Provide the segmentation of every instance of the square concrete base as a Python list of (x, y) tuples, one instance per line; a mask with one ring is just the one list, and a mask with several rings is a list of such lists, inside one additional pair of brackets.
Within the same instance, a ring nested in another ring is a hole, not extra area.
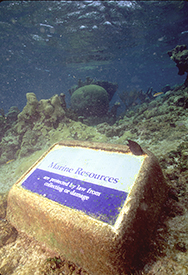
[[(144, 244), (148, 242), (156, 226), (161, 211), (161, 207), (166, 199), (168, 189), (166, 184), (160, 167), (157, 160), (153, 154), (144, 149), (144, 159), (141, 167), (133, 185), (122, 207), (118, 217), (113, 225), (90, 216), (79, 210), (70, 208), (31, 191), (23, 188), (20, 183), (50, 151), (54, 147), (52, 146), (38, 161), (34, 166), (15, 183), (9, 193), (8, 198), (7, 218), (18, 231), (21, 231), (43, 243), (51, 249), (63, 255), (69, 260), (81, 266), (91, 274), (96, 275), (119, 275), (127, 274), (130, 266)], [(126, 155), (131, 153), (127, 146), (110, 144), (70, 141), (59, 142), (58, 145), (68, 146), (72, 147), (77, 146), (83, 148), (92, 148), (96, 150), (104, 150), (114, 152), (120, 152)]]

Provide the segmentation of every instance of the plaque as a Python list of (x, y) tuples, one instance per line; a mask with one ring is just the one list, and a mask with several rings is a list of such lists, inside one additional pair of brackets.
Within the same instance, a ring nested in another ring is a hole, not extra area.
[(130, 190), (137, 176), (145, 156), (136, 156), (129, 154), (126, 155), (121, 153), (78, 147), (67, 147), (57, 144), (33, 170), (29, 174), (21, 183), (22, 187), (33, 192), (41, 195), (49, 199), (74, 209), (80, 210), (92, 217), (108, 223), (114, 225), (115, 222), (124, 204)]
[(142, 245), (146, 245), (155, 227), (159, 217), (162, 204), (166, 198), (168, 188), (157, 160), (152, 153), (142, 148), (133, 141), (129, 141), (130, 147), (124, 145), (106, 144), (92, 142), (74, 141), (63, 141), (53, 145), (12, 187), (8, 195), (7, 218), (16, 229), (34, 238), (56, 252), (62, 254), (68, 259), (78, 264), (87, 270), (90, 274), (101, 275), (123, 275), (128, 273), (130, 265), (140, 250)]

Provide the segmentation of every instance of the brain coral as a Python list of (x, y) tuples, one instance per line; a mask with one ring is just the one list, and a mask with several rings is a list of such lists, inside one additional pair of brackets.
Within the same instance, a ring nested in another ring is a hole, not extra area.
[(107, 112), (109, 107), (109, 103), (108, 94), (105, 89), (100, 86), (96, 85), (87, 85), (77, 89), (72, 95), (71, 98), (71, 106), (74, 111), (79, 115), (87, 117), (88, 116), (96, 116), (100, 117), (104, 116)]

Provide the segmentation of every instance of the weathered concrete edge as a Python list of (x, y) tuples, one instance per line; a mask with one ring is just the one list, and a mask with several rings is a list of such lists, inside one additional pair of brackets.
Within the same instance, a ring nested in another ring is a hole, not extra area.
[[(127, 267), (134, 263), (139, 256), (142, 250), (143, 246), (147, 247), (156, 228), (164, 202), (165, 202), (168, 195), (169, 188), (165, 180), (160, 166), (156, 157), (148, 150), (144, 149), (144, 153), (146, 153), (147, 157), (144, 162), (139, 173), (139, 175), (131, 191), (124, 207), (125, 208), (123, 221), (120, 227), (116, 229), (118, 232), (116, 236), (116, 243), (119, 244), (119, 257), (118, 259), (119, 263), (125, 262), (124, 268), (123, 264), (119, 264), (120, 269), (119, 274), (126, 274)], [(130, 258), (130, 254), (132, 255)]]

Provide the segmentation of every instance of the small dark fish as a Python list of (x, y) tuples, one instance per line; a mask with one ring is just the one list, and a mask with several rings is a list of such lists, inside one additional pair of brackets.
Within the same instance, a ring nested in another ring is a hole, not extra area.
[(134, 141), (130, 140), (128, 140), (128, 145), (131, 152), (135, 155), (143, 155), (144, 153), (140, 145)]

